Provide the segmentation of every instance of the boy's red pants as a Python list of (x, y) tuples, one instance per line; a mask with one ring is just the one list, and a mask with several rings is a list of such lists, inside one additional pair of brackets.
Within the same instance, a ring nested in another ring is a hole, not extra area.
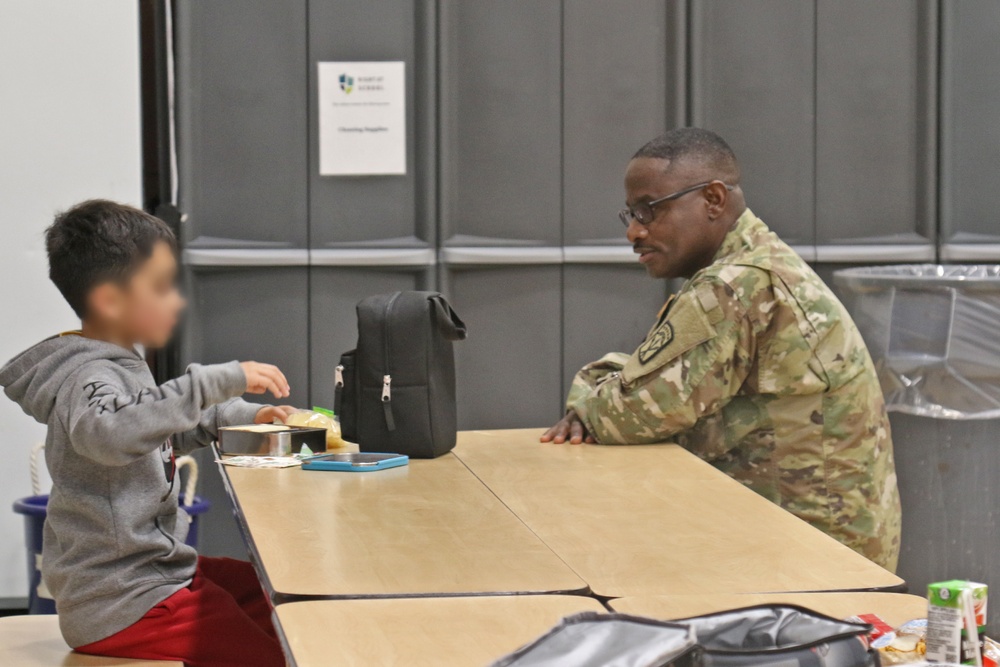
[(78, 652), (104, 656), (140, 659), (181, 661), (188, 667), (284, 667), (286, 663), (271, 620), (271, 607), (250, 564), (233, 559), (199, 557), (196, 573), (190, 586), (170, 596), (129, 627), (100, 641), (76, 648)]

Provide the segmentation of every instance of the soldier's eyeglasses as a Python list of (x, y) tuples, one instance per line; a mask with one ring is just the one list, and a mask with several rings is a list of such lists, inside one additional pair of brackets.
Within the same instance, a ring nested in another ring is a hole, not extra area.
[[(677, 199), (687, 194), (700, 190), (717, 181), (710, 181), (694, 185), (666, 196), (647, 202), (642, 202), (625, 208), (619, 211), (618, 216), (624, 226), (628, 227), (633, 220), (644, 226), (650, 224), (655, 216), (654, 207), (665, 202)], [(728, 191), (736, 189), (734, 185), (724, 184)]]

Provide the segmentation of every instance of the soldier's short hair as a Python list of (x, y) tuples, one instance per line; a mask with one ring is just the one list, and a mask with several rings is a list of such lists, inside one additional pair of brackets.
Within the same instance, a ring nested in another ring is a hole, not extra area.
[(740, 170), (735, 153), (723, 138), (710, 130), (694, 127), (685, 127), (671, 130), (648, 142), (634, 154), (633, 158), (651, 158), (662, 159), (672, 163), (687, 160), (699, 162), (719, 172), (720, 177), (727, 177), (739, 182)]

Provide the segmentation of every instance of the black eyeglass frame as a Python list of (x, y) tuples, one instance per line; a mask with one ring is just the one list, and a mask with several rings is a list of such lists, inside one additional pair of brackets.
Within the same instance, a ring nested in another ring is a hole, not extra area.
[[(689, 187), (663, 197), (648, 202), (644, 202), (621, 209), (618, 213), (619, 219), (627, 229), (633, 219), (641, 225), (645, 226), (651, 223), (655, 217), (653, 208), (658, 205), (681, 197), (688, 194), (702, 189), (713, 183), (720, 182), (724, 185), (728, 191), (732, 191), (737, 187), (717, 180), (713, 180), (695, 185)], [(648, 211), (649, 220), (643, 220), (646, 211)]]

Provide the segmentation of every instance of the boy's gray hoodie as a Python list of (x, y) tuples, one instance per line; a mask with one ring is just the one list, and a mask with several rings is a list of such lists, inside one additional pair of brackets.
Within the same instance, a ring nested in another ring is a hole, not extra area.
[(212, 442), (219, 426), (252, 422), (260, 407), (235, 398), (245, 392), (246, 378), (238, 362), (208, 366), (191, 365), (183, 376), (158, 386), (140, 355), (116, 345), (75, 335), (50, 338), (21, 353), (0, 370), (0, 386), (25, 412), (47, 426), (46, 461), (53, 482), (43, 540), (43, 579), (55, 599), (63, 636), (72, 648), (99, 641), (133, 624), (164, 599), (190, 584), (196, 568), (197, 552), (183, 542), (188, 517), (177, 508), (179, 480), (175, 479), (174, 450), (181, 452)]

